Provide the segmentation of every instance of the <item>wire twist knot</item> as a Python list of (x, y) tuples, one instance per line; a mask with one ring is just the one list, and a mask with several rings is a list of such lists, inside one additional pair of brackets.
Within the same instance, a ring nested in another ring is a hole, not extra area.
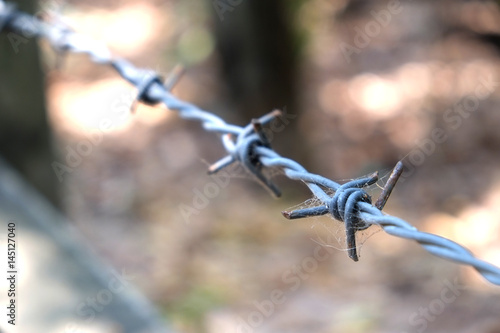
[(356, 250), (356, 242), (355, 235), (357, 231), (363, 230), (368, 228), (370, 224), (364, 222), (359, 218), (357, 205), (359, 202), (372, 203), (371, 197), (361, 188), (375, 183), (378, 179), (378, 173), (376, 172), (366, 178), (359, 179), (348, 182), (340, 186), (336, 191), (334, 196), (326, 203), (329, 213), (336, 219), (345, 223), (347, 248), (349, 257), (355, 261), (359, 261)]
[(354, 224), (357, 228), (355, 229), (361, 230), (366, 229), (369, 225), (365, 223), (361, 224), (360, 220), (356, 218), (357, 207), (357, 203), (360, 202), (372, 203), (371, 197), (362, 189), (358, 188), (348, 187), (344, 188), (340, 187), (335, 194), (327, 204), (330, 214), (336, 219), (344, 222), (349, 219), (354, 222), (354, 217), (356, 220)]
[(233, 134), (225, 134), (225, 145), (230, 154), (209, 167), (209, 173), (215, 173), (237, 161), (241, 163), (244, 168), (256, 177), (257, 181), (277, 197), (281, 196), (281, 192), (273, 182), (263, 174), (264, 166), (260, 159), (257, 147), (271, 148), (270, 142), (262, 126), (283, 115), (280, 110), (275, 110), (270, 113), (263, 116), (257, 119), (253, 119), (251, 123), (240, 130), (235, 140)]

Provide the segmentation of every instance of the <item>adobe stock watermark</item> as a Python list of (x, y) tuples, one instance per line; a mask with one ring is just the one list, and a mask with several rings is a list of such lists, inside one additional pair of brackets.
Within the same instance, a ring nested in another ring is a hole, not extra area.
[(354, 27), (355, 35), (353, 41), (354, 45), (342, 42), (338, 45), (347, 63), (351, 62), (351, 58), (353, 54), (359, 54), (361, 50), (369, 46), (373, 39), (380, 35), (381, 31), (390, 24), (394, 16), (402, 12), (403, 8), (399, 0), (390, 0), (386, 8), (378, 11), (372, 10), (370, 13), (372, 19), (365, 24), (363, 28), (356, 26)]
[[(189, 224), (193, 215), (199, 215), (201, 211), (208, 207), (209, 203), (220, 194), (221, 190), (228, 186), (233, 174), (223, 169), (214, 174), (210, 175), (211, 181), (207, 182), (203, 186), (192, 189), (193, 197), (190, 204), (182, 203), (178, 206), (179, 211), (185, 223)], [(298, 115), (289, 114), (286, 107), (284, 107), (281, 115), (269, 123), (269, 126), (262, 127), (262, 131), (270, 143), (274, 138), (274, 134), (278, 133), (284, 130), (291, 120), (295, 119)], [(236, 168), (231, 171), (234, 173), (246, 173), (243, 167), (240, 163)]]
[[(288, 297), (299, 289), (303, 281), (307, 280), (319, 267), (319, 263), (329, 259), (335, 248), (318, 245), (313, 249), (313, 254), (305, 258), (297, 265), (293, 265), (291, 268), (284, 271), (281, 276), (281, 280), (286, 287), (274, 289), (270, 292), (268, 298), (261, 300), (255, 300), (252, 302), (255, 310), (251, 312), (244, 318), (238, 317), (239, 324), (236, 328), (236, 333), (252, 333), (263, 324), (265, 320), (274, 314), (278, 306), (286, 302)], [(328, 242), (333, 241), (333, 236), (328, 236)]]
[(464, 120), (468, 118), (479, 109), (480, 102), (486, 99), (495, 91), (500, 83), (491, 75), (487, 77), (480, 78), (480, 84), (476, 86), (473, 94), (464, 97), (453, 106), (445, 111), (443, 115), (443, 120), (449, 129), (437, 127), (432, 130), (429, 137), (423, 139), (417, 142), (415, 148), (410, 151), (406, 156), (400, 156), (403, 160), (405, 166), (405, 170), (400, 178), (400, 182), (411, 176), (415, 171), (417, 167), (422, 165), (428, 157), (435, 152), (437, 147), (447, 141), (450, 136), (450, 132), (456, 131), (463, 124)]
[(64, 157), (64, 162), (54, 161), (50, 164), (60, 183), (64, 180), (64, 175), (68, 173), (72, 173), (75, 169), (81, 165), (85, 158), (92, 154), (93, 150), (103, 142), (105, 132), (111, 130), (126, 117), (128, 117), (130, 113), (130, 109), (135, 96), (132, 92), (122, 93), (122, 94), (112, 102), (111, 109), (113, 113), (113, 117), (101, 119), (98, 126), (98, 129), (85, 134), (86, 139), (81, 140), (75, 144), (70, 145), (66, 145), (63, 153)]
[[(7, 37), (13, 49), (16, 54), (20, 51), (20, 45), (28, 43), (29, 39), (36, 37), (39, 28), (31, 18), (26, 17), (22, 18), (18, 18), (17, 21), (21, 26), (21, 32), (20, 34), (12, 32), (7, 33)], [(41, 1), (39, 5), (41, 9), (32, 16), (37, 17), (42, 17), (46, 16), (52, 12), (57, 12), (58, 10), (64, 3), (63, 1), (53, 0), (47, 1)], [(0, 3), (0, 6), (5, 6), (5, 3)]]
[[(417, 311), (413, 312), (408, 319), (410, 326), (414, 329), (413, 332), (422, 333), (428, 328), (428, 325), (436, 320), (438, 316), (444, 312), (447, 306), (456, 301), (465, 289), (466, 291), (466, 286), (460, 284), (457, 277), (453, 282), (446, 280), (443, 282), (444, 286), (439, 295), (439, 296), (430, 301), (426, 306), (420, 306)], [(409, 333), (408, 331), (400, 333)]]
[[(106, 288), (101, 289), (91, 296), (89, 296), (83, 301), (78, 304), (75, 309), (76, 314), (86, 322), (91, 322), (96, 318), (97, 314), (103, 312), (108, 305), (115, 299), (116, 295), (121, 293), (129, 286), (129, 282), (133, 281), (135, 277), (126, 273), (123, 269), (120, 275), (116, 274), (110, 279)], [(74, 322), (66, 324), (64, 332), (66, 333), (81, 332), (81, 326)]]
[(212, 3), (214, 9), (219, 17), (220, 21), (224, 21), (224, 14), (227, 12), (233, 12), (236, 7), (240, 5), (243, 1), (244, 0), (213, 0)]

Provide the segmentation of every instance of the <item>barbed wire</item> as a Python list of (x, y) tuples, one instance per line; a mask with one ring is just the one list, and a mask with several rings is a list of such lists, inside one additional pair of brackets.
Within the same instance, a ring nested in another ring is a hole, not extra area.
[[(304, 182), (315, 197), (321, 202), (320, 206), (281, 213), (287, 218), (292, 219), (329, 214), (336, 219), (345, 223), (349, 257), (357, 262), (355, 235), (357, 231), (366, 229), (372, 225), (377, 225), (390, 235), (417, 241), (426, 250), (436, 256), (461, 264), (473, 266), (487, 281), (500, 286), (500, 268), (482, 260), (475, 258), (471, 252), (457, 243), (443, 237), (421, 231), (402, 219), (388, 215), (381, 211), (402, 169), (401, 161), (397, 165), (377, 203), (372, 205), (370, 197), (363, 188), (378, 181), (378, 174), (375, 173), (365, 178), (354, 180), (341, 185), (325, 177), (308, 172), (304, 167), (295, 161), (281, 156), (271, 148), (262, 126), (281, 116), (280, 112), (276, 110), (253, 121), (249, 125), (242, 127), (226, 123), (223, 119), (216, 115), (175, 97), (169, 92), (180, 76), (177, 69), (165, 84), (160, 75), (153, 71), (136, 67), (124, 59), (114, 58), (106, 45), (82, 35), (78, 34), (59, 22), (49, 23), (29, 14), (16, 10), (14, 5), (0, 0), (0, 32), (5, 32), (11, 41), (20, 36), (42, 38), (47, 40), (55, 51), (60, 53), (69, 52), (87, 54), (93, 62), (113, 67), (122, 77), (137, 88), (137, 101), (150, 105), (162, 103), (170, 110), (177, 110), (180, 117), (189, 120), (199, 121), (205, 130), (220, 134), (223, 146), (228, 154), (209, 168), (209, 173), (215, 173), (237, 161), (275, 196), (280, 196), (280, 191), (265, 174), (266, 170), (272, 168), (279, 169), (290, 179)], [(328, 195), (330, 191), (336, 192), (333, 196)]]

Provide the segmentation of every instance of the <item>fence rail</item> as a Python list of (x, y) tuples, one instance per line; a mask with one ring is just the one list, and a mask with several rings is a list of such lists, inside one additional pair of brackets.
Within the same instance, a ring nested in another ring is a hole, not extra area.
[[(290, 179), (304, 182), (315, 197), (321, 202), (321, 206), (283, 213), (286, 218), (298, 218), (328, 214), (345, 223), (349, 257), (357, 261), (355, 238), (356, 232), (377, 224), (386, 232), (394, 236), (417, 241), (425, 249), (433, 255), (461, 264), (472, 266), (486, 279), (493, 284), (500, 285), (500, 268), (474, 257), (471, 252), (455, 242), (440, 236), (420, 231), (404, 220), (382, 213), (383, 206), (395, 182), (397, 175), (389, 181), (381, 198), (373, 206), (370, 198), (363, 188), (377, 181), (378, 177), (376, 173), (366, 178), (354, 180), (341, 185), (320, 175), (310, 173), (296, 161), (283, 157), (273, 150), (261, 127), (281, 115), (277, 110), (263, 116), (244, 127), (229, 124), (216, 115), (175, 97), (169, 92), (179, 77), (175, 74), (166, 82), (154, 71), (138, 68), (124, 59), (115, 58), (104, 44), (81, 35), (57, 23), (49, 23), (29, 14), (16, 10), (14, 5), (0, 0), (0, 29), (13, 43), (21, 37), (45, 38), (57, 52), (86, 53), (94, 63), (113, 67), (123, 78), (137, 88), (137, 101), (152, 105), (163, 103), (169, 110), (176, 110), (181, 118), (200, 122), (204, 129), (221, 135), (221, 141), (228, 155), (209, 168), (209, 173), (217, 172), (233, 163), (238, 162), (275, 196), (280, 196), (280, 191), (265, 175), (264, 171), (269, 168), (279, 169)], [(402, 165), (398, 164), (395, 170), (395, 174), (399, 173)], [(332, 197), (328, 194), (332, 189), (335, 193)]]

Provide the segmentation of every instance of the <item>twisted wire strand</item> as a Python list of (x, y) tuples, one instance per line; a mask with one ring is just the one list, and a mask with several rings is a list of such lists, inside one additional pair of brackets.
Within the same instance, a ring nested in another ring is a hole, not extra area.
[[(282, 170), (285, 176), (293, 180), (304, 182), (315, 197), (321, 202), (320, 206), (298, 210), (294, 212), (282, 212), (286, 218), (297, 218), (329, 214), (341, 221), (345, 221), (348, 246), (353, 245), (348, 249), (350, 257), (356, 260), (355, 245), (348, 237), (353, 237), (356, 231), (365, 229), (372, 225), (377, 225), (390, 235), (417, 241), (425, 250), (434, 255), (461, 264), (472, 266), (487, 280), (493, 284), (500, 285), (500, 268), (474, 257), (471, 252), (455, 242), (433, 234), (421, 232), (404, 220), (386, 214), (371, 204), (371, 199), (362, 188), (375, 182), (378, 178), (376, 174), (341, 185), (325, 177), (308, 172), (304, 167), (295, 161), (283, 157), (273, 150), (259, 127), (279, 117), (279, 113), (273, 112), (254, 121), (245, 127), (228, 124), (218, 116), (173, 96), (163, 84), (161, 76), (150, 70), (140, 69), (123, 59), (114, 58), (106, 45), (76, 33), (62, 25), (46, 23), (28, 14), (16, 10), (15, 6), (0, 0), (0, 32), (13, 33), (19, 36), (45, 38), (57, 52), (86, 53), (94, 63), (111, 66), (126, 80), (138, 89), (137, 100), (151, 105), (162, 103), (170, 110), (176, 110), (181, 118), (200, 122), (204, 129), (221, 135), (221, 141), (228, 155), (210, 167), (209, 172), (214, 173), (235, 162), (239, 162), (263, 184), (273, 195), (280, 196), (279, 189), (263, 173), (264, 168), (276, 168)], [(331, 197), (326, 190), (336, 191)]]

